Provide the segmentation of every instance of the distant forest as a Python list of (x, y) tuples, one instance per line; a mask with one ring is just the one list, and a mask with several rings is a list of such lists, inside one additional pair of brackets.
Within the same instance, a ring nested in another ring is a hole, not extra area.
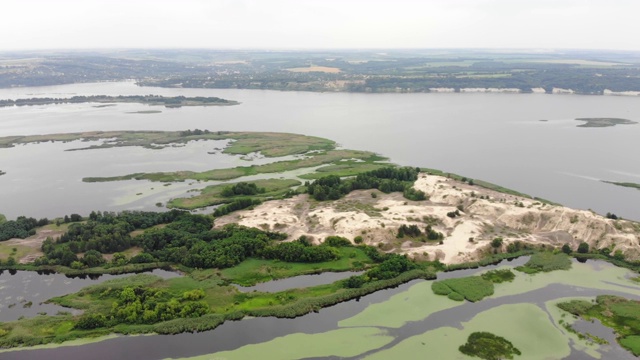
[(337, 51), (295, 52), (188, 50), (129, 50), (123, 52), (79, 53), (20, 53), (0, 54), (0, 87), (36, 86), (85, 82), (135, 80), (140, 86), (159, 86), (163, 87), (263, 89), (306, 91), (383, 92), (429, 92), (436, 88), (447, 88), (456, 91), (466, 88), (485, 88), (516, 89), (524, 93), (532, 92), (532, 88), (541, 88), (550, 94), (554, 88), (570, 89), (579, 94), (603, 94), (606, 89), (616, 92), (629, 91), (640, 91), (640, 53), (628, 52), (571, 51), (528, 54), (463, 50), (415, 50), (378, 52), (368, 51)]

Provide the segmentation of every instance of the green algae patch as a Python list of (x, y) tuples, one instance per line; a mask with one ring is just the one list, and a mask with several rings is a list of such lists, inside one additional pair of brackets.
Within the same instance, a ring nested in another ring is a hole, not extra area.
[(471, 277), (455, 278), (434, 282), (432, 285), (432, 290), (435, 294), (442, 295), (447, 295), (456, 294), (452, 300), (459, 299), (461, 295), (465, 299), (472, 302), (477, 302), (494, 293), (494, 287), (493, 282), (484, 279), (484, 278), (476, 276), (469, 276)]
[(589, 262), (585, 263), (574, 263), (571, 269), (567, 271), (556, 271), (531, 275), (519, 273), (513, 281), (496, 287), (492, 298), (518, 294), (543, 288), (552, 284), (562, 284), (572, 286), (596, 289), (617, 291), (640, 296), (640, 285), (627, 277), (634, 275), (632, 271), (603, 262)]
[(318, 334), (306, 334), (298, 333), (280, 337), (268, 342), (243, 346), (235, 350), (215, 353), (189, 358), (193, 360), (218, 359), (233, 360), (256, 359), (267, 360), (271, 359), (275, 360), (296, 359), (315, 357), (327, 357), (331, 356), (342, 357), (352, 357), (383, 346), (391, 342), (394, 338), (389, 336), (382, 330), (374, 328), (353, 328), (349, 329), (341, 329)]
[(532, 255), (528, 262), (514, 269), (529, 274), (533, 274), (541, 272), (549, 272), (557, 270), (568, 270), (572, 267), (572, 262), (568, 255), (561, 253), (556, 254), (549, 252), (539, 252)]
[[(114, 334), (107, 335), (95, 337), (77, 339), (63, 342), (64, 343), (52, 343), (46, 344), (27, 347), (9, 348), (4, 349), (0, 349), (0, 353), (6, 352), (19, 351), (26, 351), (44, 349), (51, 349), (63, 347), (74, 346), (80, 346), (107, 340), (119, 337), (122, 335)], [(145, 336), (143, 335), (129, 335), (132, 336)]]
[[(584, 300), (574, 300), (556, 304), (561, 309), (570, 313), (588, 320), (595, 318), (601, 321), (602, 324), (608, 327), (613, 328), (619, 340), (620, 344), (632, 352), (636, 356), (640, 355), (640, 313), (640, 302), (613, 295), (601, 295), (596, 297), (596, 302), (594, 304)], [(593, 336), (586, 335), (593, 340)]]
[(583, 352), (594, 358), (598, 359), (602, 358), (602, 354), (599, 351), (600, 345), (582, 338), (575, 332), (570, 331), (567, 327), (571, 327), (577, 320), (577, 318), (560, 309), (557, 304), (570, 301), (590, 301), (591, 297), (573, 297), (569, 298), (562, 298), (549, 301), (545, 303), (545, 308), (547, 312), (556, 326), (568, 339), (572, 340), (572, 348), (578, 351)]
[(423, 281), (412, 286), (404, 292), (394, 295), (386, 301), (370, 305), (360, 313), (350, 318), (338, 322), (338, 326), (342, 327), (365, 326), (382, 326), (394, 328), (398, 328), (410, 321), (417, 321), (423, 319), (430, 314), (457, 306), (462, 305), (458, 302), (453, 301), (443, 296), (439, 296), (434, 294), (431, 289), (432, 281)]
[(391, 348), (371, 355), (366, 359), (394, 359), (415, 358), (417, 354), (428, 354), (431, 359), (474, 359), (459, 352), (458, 348), (467, 342), (468, 337), (474, 332), (489, 332), (506, 339), (523, 354), (514, 358), (520, 360), (533, 359), (559, 359), (570, 355), (570, 349), (567, 339), (561, 331), (556, 328), (545, 312), (534, 304), (519, 304), (503, 305), (480, 313), (466, 323), (462, 323), (463, 330), (448, 327), (444, 327), (411, 337)]

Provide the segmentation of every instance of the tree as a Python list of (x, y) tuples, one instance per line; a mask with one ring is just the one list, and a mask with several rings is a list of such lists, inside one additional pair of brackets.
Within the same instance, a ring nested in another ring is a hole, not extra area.
[(503, 239), (501, 237), (497, 237), (492, 240), (491, 245), (494, 249), (498, 249), (498, 248), (502, 247), (503, 243)]
[(578, 249), (578, 253), (582, 253), (584, 254), (589, 252), (589, 245), (585, 242), (581, 242), (579, 245)]
[(562, 252), (569, 255), (570, 253), (571, 255), (572, 250), (569, 244), (564, 244), (562, 247)]

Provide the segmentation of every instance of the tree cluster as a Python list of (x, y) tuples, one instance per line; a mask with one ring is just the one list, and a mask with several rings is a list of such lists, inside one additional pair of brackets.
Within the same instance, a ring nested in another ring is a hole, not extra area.
[(416, 181), (420, 169), (408, 167), (394, 168), (396, 167), (387, 167), (363, 173), (358, 175), (354, 178), (343, 180), (339, 176), (331, 175), (318, 179), (312, 183), (307, 183), (307, 192), (315, 199), (319, 201), (330, 200), (336, 200), (354, 190), (371, 189), (377, 189), (385, 193), (398, 191), (402, 192), (411, 200), (425, 200), (427, 195), (422, 192), (411, 188), (412, 183)]
[(13, 238), (19, 238), (23, 239), (35, 234), (35, 228), (49, 224), (49, 220), (45, 218), (38, 220), (31, 217), (20, 216), (15, 220), (11, 220), (0, 223), (0, 241), (4, 241)]
[(240, 195), (244, 195), (248, 196), (253, 195), (262, 194), (266, 192), (266, 188), (260, 188), (254, 183), (241, 182), (224, 188), (220, 194), (224, 197), (231, 197)]

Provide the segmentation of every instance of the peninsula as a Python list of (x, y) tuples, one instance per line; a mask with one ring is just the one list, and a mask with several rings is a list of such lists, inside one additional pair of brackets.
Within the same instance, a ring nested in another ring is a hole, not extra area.
[(134, 95), (118, 96), (97, 95), (93, 96), (75, 96), (68, 98), (46, 98), (10, 99), (0, 100), (0, 107), (27, 106), (61, 104), (96, 103), (103, 104), (126, 103), (137, 103), (154, 106), (164, 106), (168, 108), (178, 108), (184, 106), (221, 106), (236, 105), (240, 103), (236, 101), (232, 101), (216, 97), (190, 97), (178, 96), (168, 97), (156, 95)]

